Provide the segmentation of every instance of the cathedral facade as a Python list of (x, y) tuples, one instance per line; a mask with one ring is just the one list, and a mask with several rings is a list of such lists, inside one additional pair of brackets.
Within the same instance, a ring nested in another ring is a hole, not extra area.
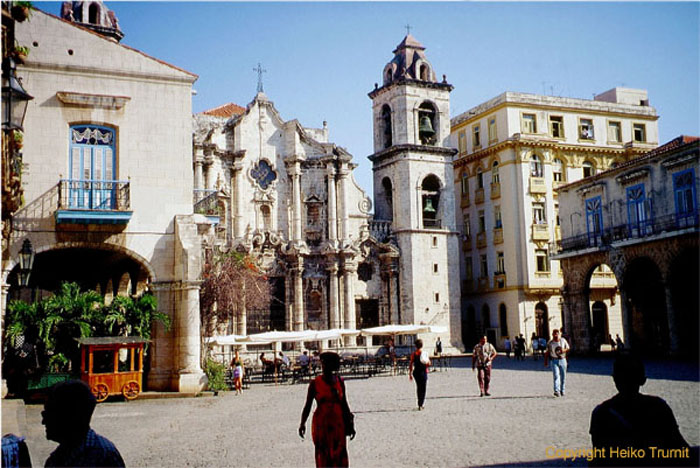
[[(232, 104), (194, 115), (193, 159), (195, 211), (210, 216), (216, 233), (213, 247), (226, 251), (231, 249), (250, 254), (270, 278), (275, 301), (268, 311), (248, 311), (228, 326), (230, 333), (247, 334), (268, 330), (294, 330), (338, 328), (360, 329), (380, 325), (418, 323), (445, 326), (454, 345), (459, 345), (457, 323), (453, 334), (451, 314), (459, 311), (459, 265), (447, 255), (458, 248), (455, 226), (452, 163), (454, 151), (446, 147), (449, 139), (449, 84), (438, 83), (420, 44), (409, 34), (394, 52), (394, 57), (383, 72), (383, 83), (369, 94), (373, 104), (375, 153), (369, 157), (373, 164), (376, 207), (354, 180), (354, 158), (343, 148), (329, 141), (329, 129), (324, 121), (322, 128), (306, 128), (296, 120), (285, 121), (261, 89), (245, 109)], [(356, 338), (346, 338), (346, 345), (356, 345)]]

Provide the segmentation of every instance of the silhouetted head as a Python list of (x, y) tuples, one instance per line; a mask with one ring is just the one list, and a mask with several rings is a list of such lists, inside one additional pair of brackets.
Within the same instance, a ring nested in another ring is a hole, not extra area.
[(559, 341), (559, 337), (560, 333), (558, 329), (554, 329), (552, 332), (552, 339), (555, 341)]
[(88, 385), (81, 381), (71, 380), (53, 385), (50, 391), (42, 413), (42, 423), (46, 428), (46, 439), (62, 443), (82, 440), (89, 429), (92, 415), (96, 405), (96, 399)]
[(323, 371), (326, 375), (334, 372), (338, 370), (340, 365), (340, 357), (336, 352), (322, 352), (319, 357), (320, 359)]
[(423, 343), (422, 339), (418, 339), (415, 341), (415, 345), (416, 349), (422, 349), (423, 345)]
[(639, 393), (639, 388), (645, 384), (646, 380), (645, 370), (643, 362), (637, 357), (633, 355), (620, 355), (615, 361), (613, 367), (613, 377), (616, 387), (620, 393), (626, 395)]

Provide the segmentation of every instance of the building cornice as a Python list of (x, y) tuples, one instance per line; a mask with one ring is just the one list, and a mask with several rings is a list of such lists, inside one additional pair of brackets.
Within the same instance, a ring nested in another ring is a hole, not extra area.
[(395, 145), (373, 154), (367, 157), (369, 160), (376, 163), (381, 162), (399, 153), (414, 153), (435, 154), (445, 156), (452, 156), (457, 154), (457, 150), (453, 148), (440, 147), (436, 146), (422, 145), (405, 144), (401, 145)]
[(454, 86), (445, 82), (441, 83), (417, 80), (403, 78), (380, 87), (376, 88), (367, 95), (372, 99), (386, 92), (395, 87), (402, 86), (413, 86), (426, 89), (435, 89), (450, 92), (454, 89)]

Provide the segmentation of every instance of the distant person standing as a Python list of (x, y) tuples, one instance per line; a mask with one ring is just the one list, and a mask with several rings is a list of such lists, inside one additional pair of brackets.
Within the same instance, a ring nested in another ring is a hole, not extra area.
[(506, 355), (508, 359), (510, 359), (511, 347), (511, 342), (509, 338), (510, 337), (506, 337), (504, 341), (504, 346)]
[(478, 369), (477, 377), (480, 390), (480, 396), (490, 396), (489, 390), (491, 377), (491, 365), (493, 361), (497, 356), (497, 353), (493, 345), (487, 342), (487, 336), (482, 336), (479, 343), (474, 347), (472, 359), (472, 370)]
[(565, 392), (565, 385), (567, 366), (567, 361), (566, 356), (570, 348), (567, 340), (559, 336), (559, 330), (555, 329), (552, 333), (553, 339), (548, 343), (544, 358), (544, 365), (546, 368), (550, 360), (552, 363), (553, 379), (554, 397), (564, 396)]
[(623, 351), (625, 347), (624, 343), (619, 335), (620, 334), (616, 334), (616, 343), (617, 349), (620, 353), (621, 352)]
[(517, 339), (517, 341), (520, 353), (520, 360), (524, 360), (525, 359), (526, 351), (526, 341), (523, 335), (524, 334), (520, 334)]
[(545, 337), (539, 337), (538, 342), (538, 346), (540, 353), (544, 356), (546, 349), (547, 341)]
[(443, 352), (442, 347), (442, 343), (440, 338), (438, 335), (435, 345), (435, 355), (439, 357), (442, 353)]
[(244, 370), (243, 365), (238, 349), (236, 349), (235, 354), (231, 362), (231, 366), (233, 370), (232, 376), (233, 374), (234, 388), (237, 395), (242, 393), (242, 381), (244, 374)]
[[(635, 356), (619, 355), (615, 361), (613, 367), (613, 378), (618, 394), (597, 406), (592, 413), (590, 427), (593, 449), (605, 449), (599, 451), (600, 455), (591, 460), (588, 466), (698, 466), (698, 451), (692, 449), (680, 433), (676, 419), (669, 405), (659, 397), (641, 394), (639, 390), (646, 382), (644, 364)], [(643, 458), (623, 456), (622, 449), (629, 453), (632, 449)], [(650, 447), (654, 447), (662, 456), (655, 456)], [(666, 455), (673, 453), (673, 458)]]
[(411, 354), (409, 366), (409, 380), (415, 380), (417, 392), (418, 410), (423, 410), (427, 386), (428, 372), (428, 368), (430, 365), (430, 361), (427, 353), (422, 349), (423, 345), (423, 341), (418, 338), (415, 342), (416, 351)]
[(533, 354), (533, 359), (536, 360), (538, 359), (537, 355), (539, 344), (539, 340), (535, 332), (533, 332), (531, 338), (531, 343)]

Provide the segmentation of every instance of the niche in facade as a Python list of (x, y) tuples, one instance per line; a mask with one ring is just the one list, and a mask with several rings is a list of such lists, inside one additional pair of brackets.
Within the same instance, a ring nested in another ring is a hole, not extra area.
[(393, 143), (392, 136), (391, 110), (389, 106), (385, 104), (382, 109), (381, 120), (381, 127), (383, 143), (383, 147), (386, 148), (390, 147)]
[(434, 145), (437, 140), (436, 128), (438, 128), (437, 123), (437, 110), (431, 102), (425, 101), (418, 107), (418, 133), (421, 144), (426, 145)]
[(367, 262), (362, 262), (358, 267), (358, 277), (361, 281), (366, 282), (371, 281), (373, 273), (373, 269), (371, 264)]
[(440, 227), (440, 220), (438, 215), (440, 195), (440, 182), (437, 176), (430, 174), (423, 181), (421, 187), (422, 212), (423, 218), (423, 227)]

